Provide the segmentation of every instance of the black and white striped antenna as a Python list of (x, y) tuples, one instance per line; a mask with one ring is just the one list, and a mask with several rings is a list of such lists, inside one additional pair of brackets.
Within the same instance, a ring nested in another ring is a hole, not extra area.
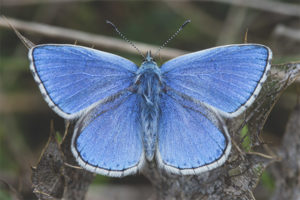
[(114, 25), (111, 21), (107, 20), (106, 19), (106, 23), (111, 25), (120, 36), (133, 47), (137, 50), (140, 55), (145, 59), (145, 57), (139, 49), (135, 46), (133, 42), (128, 39), (127, 38), (125, 35), (120, 32), (116, 26), (117, 25)]
[[(187, 24), (191, 22), (191, 20), (186, 20), (173, 35), (170, 36), (159, 48), (154, 55), (154, 58), (158, 55), (161, 50), (172, 40), (180, 33)], [(106, 19), (106, 23), (110, 24), (121, 37), (133, 47), (137, 50), (140, 55), (145, 59), (145, 57), (140, 50), (136, 47), (134, 43), (128, 39), (127, 38), (125, 35), (120, 32), (116, 26), (111, 21), (107, 20)]]
[(171, 34), (171, 37), (164, 42), (163, 45), (161, 45), (154, 55), (154, 58), (158, 55), (161, 50), (172, 40), (180, 33), (187, 24), (191, 22), (191, 20), (186, 20), (172, 36)]

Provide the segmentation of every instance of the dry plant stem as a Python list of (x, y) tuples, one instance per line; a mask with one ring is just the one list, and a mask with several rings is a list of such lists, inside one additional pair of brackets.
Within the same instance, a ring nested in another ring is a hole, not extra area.
[[(137, 54), (137, 51), (133, 48), (125, 41), (121, 39), (117, 39), (112, 37), (105, 36), (88, 33), (82, 31), (78, 31), (65, 28), (57, 27), (39, 23), (28, 22), (7, 17), (10, 22), (16, 29), (21, 30), (27, 32), (36, 33), (51, 37), (68, 39), (69, 40), (78, 41), (86, 44), (90, 46), (94, 45), (98, 47), (105, 48), (112, 50), (124, 51), (124, 52)], [(160, 57), (167, 58), (173, 58), (188, 52), (180, 50), (169, 48), (164, 48), (160, 53)], [(138, 42), (134, 42), (137, 47), (143, 52), (150, 51), (154, 52), (160, 47), (156, 46)], [(3, 27), (10, 28), (6, 21), (4, 19), (2, 15), (0, 18), (0, 26)]]
[(31, 176), (34, 191), (35, 195), (41, 200), (54, 198), (55, 199), (59, 199), (63, 197), (64, 187), (65, 183), (65, 179), (63, 175), (64, 171), (63, 164), (63, 155), (60, 148), (58, 143), (55, 137), (55, 132), (53, 127), (53, 123), (51, 123), (50, 137), (42, 153), (38, 162), (37, 166), (32, 168), (32, 178)]
[[(273, 32), (273, 35), (278, 36), (282, 36), (298, 41), (300, 41), (300, 29), (296, 29), (288, 27), (284, 25), (277, 25)], [(300, 13), (300, 10), (299, 11)]]
[(37, 4), (49, 4), (62, 3), (66, 3), (81, 2), (85, 3), (89, 1), (96, 1), (94, 0), (2, 0), (2, 5), (7, 7), (12, 6), (27, 6)]
[[(95, 175), (85, 170), (72, 168), (68, 166), (64, 168), (64, 175), (66, 182), (65, 190), (64, 193), (63, 198), (67, 200), (83, 200), (85, 197), (89, 186), (93, 180), (94, 176)], [(68, 122), (67, 121), (66, 132), (63, 141), (61, 145), (61, 148), (64, 155), (64, 162), (75, 166), (78, 164), (75, 160), (75, 159), (70, 150), (71, 148), (71, 140), (73, 133), (74, 127), (74, 123)]]
[(68, 163), (72, 165), (76, 165), (76, 162), (70, 150), (70, 146), (71, 138), (73, 131), (73, 124), (72, 124), (66, 128), (65, 136), (61, 144), (56, 140), (53, 125), (51, 127), (50, 136), (48, 142), (45, 147), (40, 159), (37, 165), (33, 170), (32, 175), (32, 180), (34, 192), (38, 198), (42, 200), (47, 199), (54, 199), (77, 200), (84, 200), (88, 187), (91, 183), (93, 179), (94, 175), (91, 173), (81, 169), (69, 167), (64, 164)]
[[(75, 42), (80, 41), (86, 43), (90, 45), (92, 44), (99, 47), (108, 48), (116, 50), (120, 50), (129, 53), (137, 53), (127, 42), (113, 38), (105, 36), (96, 35), (74, 30), (62, 28), (38, 23), (27, 22), (11, 18), (6, 17), (9, 21), (13, 27), (19, 30), (27, 31), (41, 34), (47, 36), (55, 37), (60, 38), (64, 38), (75, 41)], [(173, 58), (185, 54), (189, 53), (191, 52), (182, 50), (169, 48), (165, 48), (160, 52), (159, 57), (164, 58)], [(143, 43), (134, 43), (144, 52), (149, 51), (147, 50), (152, 49), (156, 50), (160, 47)], [(7, 21), (3, 16), (0, 16), (0, 27), (11, 28)], [(282, 78), (285, 75), (281, 74)], [(295, 80), (298, 82), (300, 80)]]
[[(251, 8), (264, 11), (277, 13), (279, 14), (291, 16), (295, 16), (300, 17), (300, 6), (299, 4), (285, 3), (276, 1), (268, 0), (209, 0), (208, 1), (212, 1), (220, 3), (224, 3), (238, 6)], [(198, 0), (201, 1), (207, 1), (207, 0)]]
[[(255, 9), (260, 10), (277, 13), (290, 16), (296, 16), (300, 17), (299, 9), (300, 6), (296, 4), (280, 2), (276, 1), (268, 0), (198, 0), (199, 2), (203, 1), (205, 2), (209, 1), (213, 1), (219, 3), (225, 3), (240, 6), (247, 7)], [(5, 6), (24, 6), (34, 4), (40, 4), (42, 3), (49, 4), (67, 2), (78, 2), (97, 1), (95, 0), (42, 0), (44, 1), (36, 0), (2, 0), (2, 5)], [(185, 3), (190, 0), (177, 0), (177, 2), (183, 2)]]

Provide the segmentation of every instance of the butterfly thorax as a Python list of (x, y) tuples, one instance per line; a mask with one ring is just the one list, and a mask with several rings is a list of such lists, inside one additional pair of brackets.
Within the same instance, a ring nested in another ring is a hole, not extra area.
[(137, 89), (137, 93), (141, 99), (139, 103), (140, 103), (139, 107), (140, 111), (140, 121), (142, 129), (142, 137), (145, 154), (147, 160), (152, 161), (155, 152), (157, 141), (157, 131), (159, 116), (159, 94), (161, 90), (161, 81), (160, 70), (155, 62), (151, 60), (147, 60), (143, 62), (141, 66), (137, 72), (136, 81)]

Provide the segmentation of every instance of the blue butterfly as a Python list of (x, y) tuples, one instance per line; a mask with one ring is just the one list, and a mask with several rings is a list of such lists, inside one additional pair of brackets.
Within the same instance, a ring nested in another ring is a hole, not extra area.
[(257, 44), (238, 44), (218, 47), (192, 53), (175, 58), (165, 63), (159, 68), (149, 52), (140, 67), (128, 60), (113, 54), (85, 47), (74, 45), (46, 44), (34, 46), (30, 49), (29, 56), (31, 63), (30, 68), (44, 98), (51, 108), (60, 116), (68, 120), (77, 120), (72, 139), (71, 150), (79, 165), (89, 171), (107, 176), (120, 177), (136, 173), (142, 169), (146, 161), (156, 161), (159, 167), (171, 173), (187, 175), (197, 174), (211, 170), (222, 165), (228, 157), (231, 149), (230, 137), (224, 122), (224, 118), (232, 118), (238, 116), (253, 103), (266, 79), (272, 56), (272, 52), (268, 47)]

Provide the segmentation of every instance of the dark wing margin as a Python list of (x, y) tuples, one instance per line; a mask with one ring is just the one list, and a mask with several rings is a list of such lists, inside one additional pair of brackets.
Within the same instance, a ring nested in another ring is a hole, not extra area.
[(144, 155), (140, 131), (140, 124), (138, 118), (138, 109), (136, 105), (138, 100), (138, 96), (129, 92), (125, 92), (119, 96), (97, 106), (84, 116), (77, 122), (72, 140), (71, 150), (80, 166), (89, 171), (108, 176), (121, 177), (136, 173), (144, 166)]
[(169, 90), (161, 96), (161, 116), (159, 124), (158, 137), (157, 162), (159, 166), (169, 172), (186, 175), (193, 175), (208, 171), (220, 166), (224, 163), (229, 155), (231, 148), (230, 136), (224, 123), (219, 116), (204, 105), (196, 104), (183, 96), (178, 95), (173, 90)]

